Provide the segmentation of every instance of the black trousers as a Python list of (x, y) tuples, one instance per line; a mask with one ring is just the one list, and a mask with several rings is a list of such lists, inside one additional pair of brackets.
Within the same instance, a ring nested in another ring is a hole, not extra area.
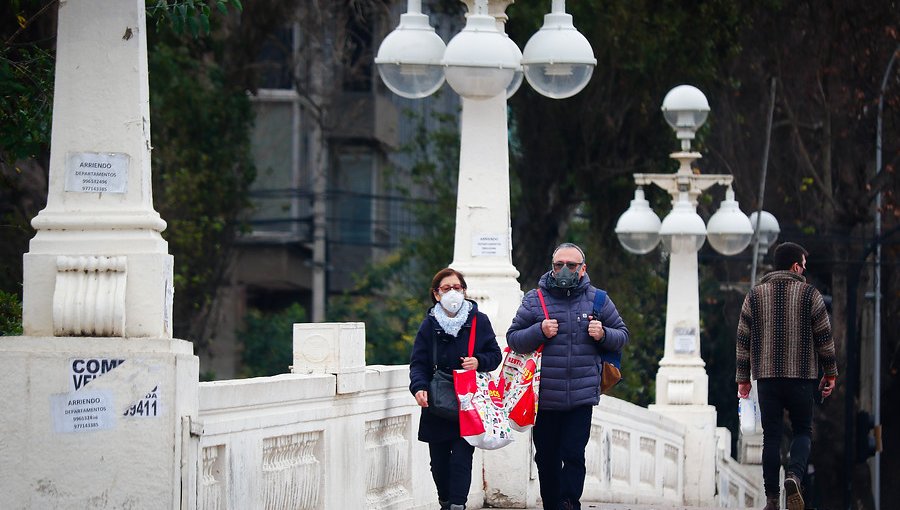
[(428, 443), (431, 461), (431, 471), (437, 489), (439, 500), (448, 501), (452, 504), (465, 505), (471, 484), (472, 463), (474, 447), (461, 437), (446, 441)]
[(585, 458), (585, 449), (590, 436), (591, 419), (593, 406), (587, 405), (564, 411), (539, 410), (533, 430), (533, 441), (535, 448), (535, 460), (538, 470), (541, 496), (544, 510), (558, 510), (564, 502), (568, 502), (571, 508), (580, 509), (580, 499), (582, 495), (586, 473)]
[(814, 401), (817, 389), (817, 381), (809, 379), (783, 378), (766, 378), (757, 381), (757, 385), (763, 430), (763, 451), (762, 456), (764, 487), (767, 496), (774, 497), (780, 493), (779, 474), (781, 463), (780, 449), (784, 428), (783, 414), (786, 409), (790, 420), (792, 435), (790, 447), (790, 456), (786, 473), (792, 473), (802, 481), (807, 469), (807, 464), (811, 448), (811, 438)]

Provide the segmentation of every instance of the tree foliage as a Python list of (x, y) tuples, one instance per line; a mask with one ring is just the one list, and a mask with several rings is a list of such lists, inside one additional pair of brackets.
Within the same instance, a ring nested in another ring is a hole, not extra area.
[(241, 377), (255, 377), (268, 376), (287, 373), (288, 369), (287, 365), (293, 357), (293, 323), (307, 322), (308, 316), (305, 310), (298, 304), (293, 304), (275, 313), (267, 313), (254, 309), (249, 310), (245, 318), (245, 322), (239, 334), (243, 345)]
[(219, 62), (223, 59), (220, 46), (212, 39), (190, 39), (171, 32), (164, 26), (151, 42), (149, 56), (153, 157), (153, 178), (155, 206), (169, 224), (163, 234), (175, 259), (175, 290), (174, 330), (176, 335), (193, 340), (202, 347), (207, 339), (209, 311), (226, 269), (231, 246), (240, 229), (239, 215), (248, 205), (247, 192), (255, 173), (250, 152), (249, 130), (253, 120), (253, 113), (247, 97), (240, 85), (228, 82)]
[[(885, 231), (898, 222), (896, 169), (900, 152), (896, 136), (900, 127), (900, 73), (889, 74), (884, 97), (884, 170), (876, 177), (873, 171), (877, 106), (886, 66), (898, 44), (900, 12), (895, 2), (870, 2), (864, 7), (849, 1), (818, 3), (776, 0), (752, 3), (712, 0), (700, 2), (588, 1), (568, 4), (576, 25), (591, 41), (599, 64), (588, 87), (575, 97), (561, 101), (547, 100), (524, 88), (511, 101), (517, 152), (512, 165), (522, 198), (514, 208), (514, 261), (528, 283), (543, 271), (551, 249), (560, 241), (577, 238), (579, 217), (587, 216), (590, 226), (587, 258), (593, 282), (625, 287), (617, 294), (646, 293), (649, 288), (622, 282), (634, 267), (664, 277), (666, 269), (655, 256), (629, 256), (619, 247), (612, 230), (633, 192), (632, 172), (664, 172), (676, 169), (665, 154), (678, 148), (659, 111), (663, 95), (676, 84), (691, 83), (707, 93), (713, 112), (694, 145), (705, 157), (696, 165), (706, 173), (732, 173), (735, 191), (746, 212), (757, 208), (771, 80), (777, 81), (775, 119), (769, 158), (765, 207), (782, 221), (782, 240), (800, 241), (811, 251), (809, 277), (820, 290), (834, 297), (835, 338), (843, 357), (845, 332), (861, 325), (846, 323), (848, 265), (859, 259), (865, 239), (870, 237), (874, 193), (883, 191)], [(710, 400), (726, 417), (734, 406), (734, 332), (742, 294), (731, 289), (747, 286), (749, 258), (746, 254), (728, 261), (706, 248), (701, 251), (702, 347), (710, 380)], [(817, 427), (824, 434), (818, 441), (835, 447), (814, 455), (823, 501), (842, 501), (840, 476), (851, 477), (840, 464), (843, 446), (842, 385)], [(510, 8), (508, 29), (520, 44), (535, 30), (543, 5), (521, 2)], [(662, 217), (669, 208), (669, 195), (653, 188), (647, 196)], [(716, 189), (699, 203), (700, 216), (709, 217), (723, 192)], [(665, 295), (644, 301), (646, 315), (663, 316)], [(885, 284), (897, 286), (896, 268), (885, 267)], [(884, 304), (887, 311), (897, 310), (897, 293), (890, 293)], [(886, 258), (896, 255), (896, 241), (885, 242)], [(883, 352), (895, 352), (898, 343), (886, 337)], [(662, 345), (662, 329), (651, 331)]]

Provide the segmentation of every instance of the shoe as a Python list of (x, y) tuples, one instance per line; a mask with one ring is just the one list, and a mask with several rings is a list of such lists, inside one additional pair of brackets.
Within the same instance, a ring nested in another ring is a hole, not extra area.
[(450, 505), (449, 501), (445, 500), (441, 500), (439, 499), (440, 510), (448, 510), (450, 509)]
[(788, 473), (785, 478), (784, 485), (786, 493), (786, 501), (788, 510), (804, 510), (805, 508), (804, 501), (801, 492), (800, 480), (792, 473)]
[(451, 509), (449, 510), (465, 510), (465, 505), (463, 505), (451, 504), (449, 508)]
[(779, 497), (767, 497), (766, 501), (766, 505), (763, 510), (780, 510), (779, 505)]

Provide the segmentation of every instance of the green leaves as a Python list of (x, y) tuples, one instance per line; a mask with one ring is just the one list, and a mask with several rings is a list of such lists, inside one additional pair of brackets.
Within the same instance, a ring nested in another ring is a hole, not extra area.
[[(184, 33), (186, 28), (188, 33), (195, 38), (201, 35), (208, 35), (211, 30), (210, 18), (211, 14), (209, 3), (199, 0), (157, 0), (154, 4), (152, 0), (148, 0), (148, 17), (154, 20), (158, 26), (163, 20), (167, 20), (174, 31), (179, 34)], [(230, 6), (239, 12), (243, 11), (242, 3), (238, 0), (215, 0), (216, 8), (223, 17), (228, 14)]]
[(13, 336), (22, 334), (22, 307), (16, 295), (12, 293), (8, 293), (0, 290), (0, 336)]
[(35, 45), (29, 45), (18, 48), (15, 52), (10, 46), (0, 50), (0, 161), (12, 162), (19, 159), (36, 156), (45, 147), (49, 144), (52, 113), (53, 84), (55, 59), (52, 53)]
[(283, 310), (272, 313), (268, 313), (253, 309), (249, 310), (245, 320), (245, 325), (240, 334), (243, 344), (241, 377), (255, 377), (268, 376), (286, 373), (293, 358), (293, 324), (308, 321), (307, 312), (298, 304), (294, 303)]

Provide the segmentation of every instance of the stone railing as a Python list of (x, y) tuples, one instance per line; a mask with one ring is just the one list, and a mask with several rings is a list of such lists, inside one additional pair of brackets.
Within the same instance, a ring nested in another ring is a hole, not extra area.
[[(408, 366), (364, 366), (360, 353), (364, 348), (364, 327), (360, 324), (295, 325), (293, 373), (270, 377), (200, 383), (200, 429), (197, 475), (197, 508), (209, 510), (244, 509), (329, 509), (334, 508), (413, 509), (435, 508), (437, 496), (430, 474), (427, 445), (416, 440), (420, 412), (408, 390)], [(586, 451), (588, 469), (583, 500), (672, 506), (684, 503), (685, 425), (619, 399), (604, 397), (594, 411), (591, 438)], [(729, 457), (727, 431), (722, 429), (717, 466), (718, 506), (743, 507), (756, 505), (758, 485), (744, 467)], [(499, 453), (476, 450), (468, 508), (481, 508), (493, 473), (483, 471), (485, 457)], [(537, 477), (528, 447), (519, 460), (508, 464), (506, 475), (532, 481)], [(516, 433), (516, 441), (530, 443), (530, 435)]]

